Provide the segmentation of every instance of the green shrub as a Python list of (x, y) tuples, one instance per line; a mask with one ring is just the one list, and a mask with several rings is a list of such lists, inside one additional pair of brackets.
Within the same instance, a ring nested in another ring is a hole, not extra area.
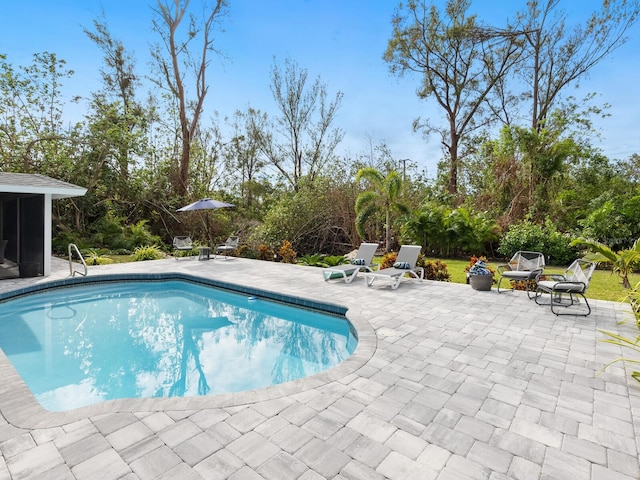
[(249, 245), (245, 244), (243, 244), (238, 247), (237, 252), (237, 256), (239, 257), (253, 259), (257, 259), (258, 257), (256, 250)]
[(150, 246), (141, 246), (137, 247), (134, 251), (134, 261), (156, 260), (163, 258), (163, 253), (157, 245), (152, 245)]
[(349, 259), (343, 255), (327, 255), (323, 257), (321, 264), (325, 267), (332, 267), (344, 264), (349, 263)]
[(299, 263), (309, 266), (314, 266), (319, 267), (324, 266), (323, 260), (325, 257), (323, 254), (317, 253), (315, 254), (306, 254), (298, 258)]
[(439, 260), (426, 260), (426, 262), (423, 258), (421, 263), (419, 259), (418, 265), (422, 264), (424, 271), (424, 278), (429, 280), (444, 281), (450, 281), (451, 276), (448, 270), (446, 263)]
[(558, 231), (553, 223), (548, 220), (543, 226), (535, 224), (528, 220), (526, 220), (521, 223), (510, 226), (507, 232), (502, 238), (498, 251), (506, 257), (510, 258), (518, 251), (534, 251), (543, 253), (547, 259), (547, 263), (552, 263), (555, 265), (567, 265), (579, 256), (577, 249), (569, 245), (571, 241), (570, 237)]
[(112, 259), (107, 257), (100, 254), (97, 250), (92, 249), (83, 255), (84, 260), (87, 265), (104, 265), (113, 263)]
[(126, 243), (132, 248), (139, 247), (137, 246), (153, 245), (160, 242), (160, 237), (152, 234), (149, 230), (147, 225), (148, 221), (146, 220), (140, 220), (140, 221), (125, 228), (125, 235)]

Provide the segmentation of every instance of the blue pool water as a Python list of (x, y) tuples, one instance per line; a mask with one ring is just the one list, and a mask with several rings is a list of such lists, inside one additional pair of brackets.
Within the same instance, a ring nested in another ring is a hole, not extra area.
[(338, 364), (351, 355), (357, 343), (347, 319), (183, 281), (173, 280), (160, 282), (135, 282), (90, 284), (40, 292), (6, 301), (0, 305), (0, 346), (42, 406), (50, 411), (61, 411), (106, 400), (121, 398), (187, 396), (225, 393), (260, 388), (297, 379), (320, 372)]

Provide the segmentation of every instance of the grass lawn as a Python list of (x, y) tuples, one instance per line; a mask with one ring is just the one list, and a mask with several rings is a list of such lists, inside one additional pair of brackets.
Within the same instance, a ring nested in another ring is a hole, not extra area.
[[(615, 274), (610, 271), (602, 270), (595, 270), (586, 295), (589, 298), (616, 301), (624, 301), (626, 293), (624, 288), (622, 287), (620, 278)], [(468, 260), (451, 260), (443, 260), (447, 265), (448, 270), (451, 275), (451, 281), (457, 283), (466, 283), (466, 278), (465, 269), (469, 263)], [(562, 267), (548, 266), (544, 271), (550, 273), (563, 273), (566, 267)], [(631, 285), (637, 284), (640, 280), (640, 274), (631, 274), (630, 279)], [(493, 262), (489, 262), (489, 266), (495, 269), (498, 263)]]

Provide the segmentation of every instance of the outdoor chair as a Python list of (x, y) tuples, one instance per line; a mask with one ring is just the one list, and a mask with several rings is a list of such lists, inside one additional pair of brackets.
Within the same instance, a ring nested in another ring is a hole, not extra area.
[(366, 279), (367, 287), (371, 287), (375, 280), (379, 278), (385, 278), (389, 279), (391, 286), (393, 290), (397, 289), (405, 276), (407, 274), (421, 281), (424, 279), (424, 269), (421, 267), (415, 267), (422, 247), (418, 245), (402, 245), (398, 253), (396, 261), (393, 267), (383, 269), (373, 272), (364, 274)]
[(325, 268), (323, 270), (324, 281), (327, 281), (331, 279), (343, 279), (345, 283), (349, 284), (356, 278), (359, 272), (363, 269), (369, 272), (373, 272), (374, 268), (372, 261), (378, 247), (378, 243), (362, 243), (355, 254), (355, 258), (348, 264), (339, 265)]
[[(554, 274), (540, 274), (537, 279), (537, 285), (535, 295), (535, 303), (541, 305), (547, 305), (542, 301), (542, 297), (545, 293), (550, 295), (550, 307), (552, 312), (556, 315), (571, 315), (588, 316), (592, 311), (585, 295), (597, 263), (579, 259), (577, 259), (568, 267), (562, 275)], [(576, 313), (568, 311), (569, 308), (580, 304), (581, 302), (578, 296), (583, 298), (586, 309), (580, 313)], [(560, 308), (565, 310), (561, 313)]]
[[(173, 240), (173, 246), (176, 252), (185, 251), (191, 251), (193, 248), (193, 244), (192, 239), (188, 236), (176, 236)], [(177, 261), (178, 256), (174, 254)]]
[[(514, 254), (509, 263), (497, 266), (497, 272), (500, 276), (497, 288), (498, 293), (504, 293), (500, 291), (500, 286), (503, 279), (515, 282), (520, 281), (525, 282), (525, 289), (529, 298), (531, 298), (531, 290), (530, 286), (537, 276), (543, 272), (545, 267), (545, 261), (544, 256), (541, 252), (523, 251), (519, 251)], [(512, 291), (516, 287), (512, 287), (507, 291)]]
[(237, 250), (239, 242), (239, 236), (231, 236), (222, 244), (216, 246), (216, 253), (223, 254), (227, 261), (229, 254)]

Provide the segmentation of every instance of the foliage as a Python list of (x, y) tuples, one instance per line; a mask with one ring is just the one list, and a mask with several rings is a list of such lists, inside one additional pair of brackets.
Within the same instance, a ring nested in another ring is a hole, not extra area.
[[(634, 339), (624, 337), (615, 333), (602, 330), (600, 332), (610, 337), (600, 341), (619, 346), (628, 349), (640, 354), (640, 336)], [(599, 374), (606, 370), (610, 366), (619, 362), (635, 364), (640, 364), (640, 360), (626, 357), (619, 357), (608, 363), (600, 370)], [(640, 382), (640, 371), (632, 371), (631, 377)]]
[(501, 239), (498, 251), (506, 257), (510, 258), (518, 251), (531, 251), (542, 252), (545, 256), (548, 263), (552, 262), (558, 265), (567, 265), (578, 256), (577, 251), (570, 243), (569, 237), (557, 231), (556, 227), (552, 222), (548, 221), (543, 225), (535, 224), (528, 219), (520, 223), (512, 225)]
[(450, 281), (451, 277), (447, 267), (447, 264), (437, 259), (433, 260), (427, 260), (423, 257), (418, 260), (417, 265), (424, 267), (424, 278), (429, 280), (442, 281)]
[(343, 96), (339, 91), (332, 101), (327, 103), (327, 87), (318, 78), (311, 85), (307, 85), (308, 75), (307, 70), (299, 67), (296, 62), (286, 58), (284, 72), (274, 63), (271, 74), (271, 89), (276, 104), (281, 114), (272, 124), (253, 124), (258, 128), (257, 145), (262, 154), (275, 168), (284, 180), (293, 190), (298, 191), (301, 183), (305, 178), (312, 182), (331, 161), (335, 149), (345, 135), (339, 128), (331, 129)]
[(573, 246), (584, 246), (591, 250), (594, 254), (587, 257), (590, 261), (605, 262), (611, 263), (614, 271), (620, 276), (624, 288), (630, 289), (631, 285), (628, 277), (630, 272), (635, 268), (640, 267), (640, 238), (636, 240), (631, 248), (615, 252), (605, 245), (598, 242), (585, 239), (580, 237), (574, 240), (571, 244)]
[(392, 21), (393, 31), (384, 58), (390, 65), (392, 73), (418, 72), (421, 76), (417, 95), (422, 99), (432, 97), (443, 110), (449, 124), (442, 128), (433, 127), (429, 122), (414, 121), (414, 130), (423, 130), (425, 134), (438, 133), (442, 136), (449, 169), (447, 193), (454, 196), (459, 192), (457, 179), (464, 141), (476, 130), (490, 121), (492, 109), (487, 107), (490, 92), (502, 81), (509, 70), (520, 58), (521, 51), (515, 35), (504, 35), (496, 29), (484, 28), (468, 10), (471, 5), (470, 0), (448, 0), (443, 12), (438, 11), (437, 7), (423, 0), (401, 3)]
[(273, 249), (269, 246), (264, 244), (260, 244), (258, 247), (257, 259), (259, 260), (268, 261), (273, 261), (275, 253)]
[(638, 282), (633, 288), (629, 290), (626, 298), (630, 303), (633, 312), (635, 317), (637, 327), (640, 328), (640, 282)]
[[(581, 24), (567, 21), (568, 13), (558, 10), (559, 1), (527, 1), (526, 10), (521, 13), (524, 44), (525, 51), (517, 71), (530, 89), (525, 98), (531, 99), (531, 124), (534, 129), (540, 129), (545, 125), (558, 100), (562, 96), (562, 92), (588, 74), (589, 70), (608, 56), (628, 39), (624, 33), (638, 21), (638, 3), (617, 0), (602, 2), (602, 9), (593, 13)], [(568, 27), (573, 23), (573, 29)]]
[(391, 268), (396, 261), (397, 257), (397, 252), (389, 252), (384, 255), (380, 261), (379, 266), (380, 269)]
[(157, 260), (163, 258), (163, 253), (157, 245), (152, 245), (150, 246), (141, 246), (137, 247), (134, 251), (134, 261)]
[[(284, 192), (274, 201), (260, 226), (254, 230), (253, 235), (256, 242), (279, 246), (285, 239), (295, 244), (299, 252), (308, 253), (321, 251), (329, 253), (339, 253), (345, 248), (339, 244), (353, 245), (358, 243), (355, 227), (353, 205), (355, 194), (353, 186), (337, 178), (324, 177), (316, 179), (313, 184), (303, 183), (297, 192)], [(342, 172), (337, 170), (336, 177)]]
[(83, 255), (84, 260), (87, 265), (101, 265), (112, 264), (113, 260), (110, 258), (102, 255), (96, 250), (92, 249)]
[(240, 245), (239, 246), (236, 252), (238, 257), (253, 259), (257, 259), (258, 256), (257, 251), (248, 244), (245, 243)]
[(317, 267), (324, 266), (323, 261), (324, 255), (319, 253), (314, 254), (306, 254), (298, 258), (298, 262), (304, 265)]
[[(429, 280), (444, 281), (450, 281), (451, 276), (447, 268), (447, 264), (437, 259), (429, 260), (424, 256), (420, 254), (416, 263), (416, 267), (423, 267), (424, 271), (424, 278)], [(391, 268), (396, 261), (397, 257), (397, 252), (389, 252), (382, 257), (379, 267), (380, 269)]]
[(349, 259), (343, 255), (325, 255), (322, 259), (321, 264), (325, 267), (332, 267), (344, 264), (349, 263)]
[(408, 217), (402, 228), (402, 235), (414, 243), (421, 245), (429, 252), (436, 256), (442, 256), (461, 255), (473, 251), (491, 252), (491, 243), (498, 239), (498, 226), (488, 213), (482, 212), (478, 213), (464, 207), (454, 209), (427, 201), (422, 207), (412, 212)]
[[(159, 35), (161, 42), (151, 52), (158, 71), (158, 76), (155, 81), (171, 99), (180, 126), (176, 130), (180, 138), (180, 156), (176, 171), (172, 172), (172, 182), (174, 191), (179, 197), (186, 198), (187, 188), (190, 182), (190, 171), (191, 153), (194, 141), (194, 133), (198, 131), (205, 98), (209, 89), (206, 79), (207, 67), (210, 62), (207, 55), (216, 51), (214, 43), (214, 30), (218, 18), (225, 13), (228, 4), (223, 0), (215, 0), (211, 9), (203, 9), (202, 19), (191, 13), (185, 17), (190, 19), (188, 28), (178, 30), (188, 9), (189, 2), (174, 2), (167, 0), (158, 0), (156, 12), (157, 18), (152, 25), (155, 32)], [(189, 89), (187, 84), (190, 77), (196, 87), (190, 90), (195, 93), (195, 98), (188, 98)], [(187, 36), (183, 39), (176, 33), (185, 30)], [(167, 51), (162, 51), (160, 45), (164, 45)], [(190, 49), (191, 44), (200, 44)]]
[(371, 185), (371, 189), (360, 193), (355, 201), (356, 223), (357, 231), (361, 238), (366, 238), (366, 224), (379, 210), (384, 214), (385, 244), (386, 251), (391, 250), (392, 212), (407, 213), (408, 209), (401, 200), (400, 196), (402, 191), (402, 179), (396, 170), (391, 171), (386, 175), (372, 167), (360, 168), (356, 175), (356, 183), (365, 178)]
[(140, 246), (157, 244), (160, 240), (159, 236), (152, 234), (149, 230), (147, 220), (141, 220), (136, 223), (127, 227), (125, 231), (125, 236), (127, 240), (127, 246), (130, 248), (134, 248)]
[(297, 258), (296, 260), (297, 253), (293, 249), (291, 242), (285, 240), (282, 244), (278, 251), (278, 253), (284, 263), (296, 264)]

